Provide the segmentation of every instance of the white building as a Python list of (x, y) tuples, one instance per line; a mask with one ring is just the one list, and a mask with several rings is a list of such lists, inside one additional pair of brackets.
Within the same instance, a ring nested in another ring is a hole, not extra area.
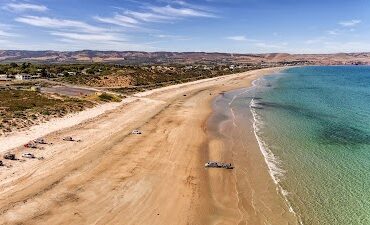
[(0, 81), (8, 81), (12, 79), (10, 78), (9, 78), (7, 74), (0, 74)]
[(15, 74), (15, 79), (18, 80), (28, 80), (32, 79), (32, 76), (28, 74), (17, 74), (16, 76)]
[(75, 72), (67, 72), (69, 76), (74, 76), (78, 73)]
[(185, 66), (184, 68), (185, 70), (189, 70), (193, 69), (193, 66)]

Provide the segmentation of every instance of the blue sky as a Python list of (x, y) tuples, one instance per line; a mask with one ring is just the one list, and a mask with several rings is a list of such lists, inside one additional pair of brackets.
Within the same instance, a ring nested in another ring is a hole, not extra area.
[(80, 50), (84, 49), (105, 50), (176, 51), (197, 51), (247, 53), (284, 52), (293, 53), (322, 53), (370, 51), (370, 1), (365, 0), (202, 0), (47, 0), (0, 0), (0, 49), (49, 50)]

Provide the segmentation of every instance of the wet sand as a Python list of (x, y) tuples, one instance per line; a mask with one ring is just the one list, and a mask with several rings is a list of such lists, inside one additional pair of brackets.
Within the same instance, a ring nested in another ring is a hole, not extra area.
[[(279, 69), (266, 69), (165, 88), (137, 95), (135, 100), (93, 119), (72, 127), (49, 134), (45, 138), (54, 145), (47, 145), (44, 150), (31, 150), (37, 156), (44, 156), (45, 160), (4, 161), (9, 168), (0, 168), (0, 224), (200, 224), (292, 224), (296, 223), (274, 186), (250, 126), (240, 129), (231, 128), (229, 119), (214, 120), (212, 114), (213, 99), (221, 92), (250, 86), (252, 81), (265, 74), (269, 74)], [(234, 162), (236, 168), (232, 170), (204, 169), (204, 162), (217, 159)], [(72, 136), (83, 140), (77, 143), (61, 141), (63, 136)], [(143, 135), (131, 135), (133, 129), (143, 130)], [(15, 151), (18, 156), (26, 151), (21, 148)]]
[[(249, 90), (245, 88), (238, 90), (234, 90), (219, 96), (214, 100), (213, 113), (209, 120), (209, 134), (210, 138), (209, 147), (209, 156), (211, 160), (233, 162), (235, 166), (234, 173), (234, 177), (229, 183), (235, 185), (235, 194), (239, 210), (239, 221), (232, 224), (297, 224), (298, 222), (294, 213), (289, 211), (289, 207), (280, 192), (269, 173), (264, 157), (261, 153), (258, 143), (254, 134), (253, 124), (254, 120), (249, 108), (249, 102), (251, 99), (244, 97), (238, 98), (243, 95)], [(213, 172), (209, 175), (214, 177), (210, 180), (217, 182), (220, 178), (219, 172)], [(235, 106), (234, 102), (239, 100), (245, 102), (241, 105)], [(216, 184), (211, 186), (217, 186)]]

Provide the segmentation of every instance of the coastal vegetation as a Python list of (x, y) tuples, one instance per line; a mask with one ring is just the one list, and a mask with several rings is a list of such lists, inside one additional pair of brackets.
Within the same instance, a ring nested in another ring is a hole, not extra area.
[(96, 96), (98, 96), (98, 100), (100, 101), (107, 102), (119, 102), (123, 99), (120, 96), (112, 94), (106, 93), (101, 93)]
[(80, 99), (48, 95), (33, 91), (23, 90), (9, 90), (0, 90), (0, 135), (2, 134), (11, 132), (15, 130), (19, 130), (51, 119), (52, 118), (61, 117), (71, 113), (81, 111), (96, 104), (91, 101), (88, 101)]
[[(161, 87), (234, 73), (244, 72), (262, 67), (254, 65), (206, 64), (183, 65), (179, 64), (157, 65), (124, 65), (99, 63), (87, 64), (35, 64), (26, 62), (22, 63), (12, 63), (6, 64), (0, 64), (0, 74), (7, 79), (0, 82), (0, 135), (31, 126), (56, 117), (62, 117), (70, 113), (81, 111), (88, 107), (107, 102), (120, 102), (124, 96)], [(17, 74), (28, 74), (23, 77), (17, 78)]]
[[(263, 66), (259, 65), (241, 64), (235, 65), (228, 63), (215, 63), (186, 65), (178, 64), (137, 65), (127, 65), (100, 63), (86, 64), (43, 64), (21, 63), (11, 63), (9, 64), (0, 64), (0, 74), (5, 74), (8, 81), (17, 80), (16, 74), (27, 74), (31, 76), (26, 83), (29, 83), (35, 80), (56, 82), (60, 84), (66, 84), (104, 88), (111, 91), (116, 91), (121, 93), (128, 94), (155, 88), (207, 78), (210, 78), (233, 73), (244, 72), (250, 70), (262, 68)], [(41, 82), (42, 85), (47, 85), (47, 82)]]

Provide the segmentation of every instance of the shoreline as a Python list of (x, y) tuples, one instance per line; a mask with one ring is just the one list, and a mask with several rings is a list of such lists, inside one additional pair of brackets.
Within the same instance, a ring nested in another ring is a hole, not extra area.
[(249, 224), (300, 224), (299, 219), (284, 195), (279, 184), (273, 174), (271, 174), (271, 169), (263, 149), (261, 147), (259, 138), (255, 132), (255, 123), (254, 116), (249, 104), (239, 107), (232, 106), (234, 101), (238, 101), (239, 96), (248, 95), (254, 86), (244, 88), (231, 90), (216, 98), (213, 104), (213, 112), (209, 120), (208, 125), (212, 142), (221, 141), (222, 148), (216, 150), (213, 143), (213, 151), (217, 151), (210, 154), (210, 160), (220, 161), (225, 160), (231, 160), (235, 166), (235, 184), (238, 195), (239, 209), (246, 214), (236, 223)]
[[(257, 142), (262, 155), (264, 156), (264, 160), (269, 171), (271, 178), (275, 184), (278, 191), (286, 203), (287, 207), (289, 208), (289, 212), (293, 213), (297, 220), (297, 223), (302, 225), (303, 223), (301, 218), (294, 209), (291, 203), (287, 197), (288, 192), (281, 186), (280, 181), (280, 177), (283, 176), (285, 171), (279, 167), (277, 160), (278, 160), (274, 154), (266, 145), (266, 144), (258, 134), (259, 129), (257, 124), (262, 119), (258, 118), (257, 119), (258, 115), (253, 107), (255, 104), (255, 100), (253, 97), (249, 104), (250, 111), (253, 119), (253, 132), (255, 136)], [(261, 77), (252, 82), (252, 87), (248, 88), (251, 89), (259, 86), (255, 83), (264, 77)]]
[[(250, 86), (253, 80), (264, 75), (273, 73), (283, 68), (270, 68), (192, 82), (163, 88), (134, 96), (135, 100), (81, 124), (48, 134), (45, 138), (55, 143), (44, 150), (35, 150), (35, 155), (45, 157), (43, 161), (33, 160), (15, 162), (0, 175), (0, 202), (0, 220), (7, 224), (27, 222), (27, 224), (120, 224), (123, 220), (128, 224), (176, 224), (216, 224), (220, 223), (235, 224), (253, 220), (257, 224), (263, 224), (263, 218), (266, 214), (279, 224), (285, 224), (285, 214), (279, 207), (276, 211), (275, 204), (263, 205), (277, 202), (276, 191), (265, 164), (260, 162), (263, 158), (260, 151), (255, 149), (242, 157), (237, 157), (236, 169), (232, 171), (218, 170), (204, 170), (204, 164), (212, 156), (219, 156), (228, 160), (232, 158), (226, 153), (245, 154), (245, 151), (237, 151), (237, 144), (230, 152), (220, 138), (213, 136), (207, 124), (212, 111), (213, 98), (224, 92)], [(83, 140), (78, 143), (68, 143), (60, 140), (60, 136), (73, 136)], [(251, 145), (258, 144), (254, 136), (252, 132), (248, 137)], [(130, 134), (135, 128), (143, 131), (143, 135), (135, 136)], [(245, 176), (243, 165), (249, 166), (246, 171), (252, 171)], [(22, 153), (26, 149), (19, 149), (16, 153)]]

